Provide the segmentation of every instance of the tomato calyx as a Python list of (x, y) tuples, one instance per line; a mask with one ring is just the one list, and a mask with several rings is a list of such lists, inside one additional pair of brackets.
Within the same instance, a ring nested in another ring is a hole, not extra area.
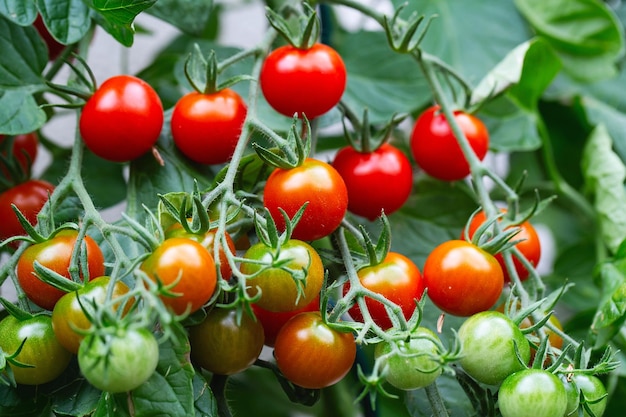
[(284, 7), (286, 18), (290, 15), (295, 15), (297, 19), (297, 23), (296, 27), (288, 22), (288, 20), (268, 7), (266, 9), (266, 16), (270, 24), (278, 33), (282, 35), (287, 42), (296, 48), (304, 50), (308, 49), (316, 43), (320, 33), (320, 23), (314, 8), (307, 3), (303, 1), (301, 10), (293, 7)]
[(383, 27), (385, 31), (389, 45), (394, 51), (402, 53), (410, 53), (419, 48), (421, 42), (427, 32), (430, 25), (435, 16), (430, 16), (425, 25), (418, 34), (417, 32), (425, 17), (424, 15), (412, 15), (406, 22), (398, 17), (407, 5), (405, 3), (397, 8), (391, 20), (386, 16), (383, 16)]
[(184, 70), (185, 76), (193, 88), (199, 93), (210, 95), (230, 87), (239, 82), (252, 79), (252, 77), (245, 75), (239, 75), (231, 77), (224, 81), (218, 84), (218, 74), (223, 71), (226, 65), (222, 64), (221, 67), (217, 59), (215, 50), (211, 50), (207, 56), (205, 56), (197, 42), (187, 58), (184, 65)]
[[(275, 144), (277, 148), (269, 149), (255, 142), (251, 144), (260, 159), (271, 167), (278, 168), (289, 169), (298, 167), (302, 165), (310, 153), (311, 149), (311, 126), (305, 114), (301, 119), (295, 114), (286, 138), (282, 137), (261, 123), (253, 123), (253, 127)], [(301, 124), (298, 122), (302, 120)]]
[[(361, 119), (344, 103), (340, 101), (337, 106), (343, 114), (342, 122), (344, 135), (348, 144), (360, 153), (370, 153), (375, 151), (388, 141), (393, 131), (407, 116), (406, 114), (394, 114), (383, 126), (378, 128), (370, 124), (369, 119), (369, 112), (367, 108), (364, 109), (362, 119)], [(346, 119), (353, 128), (351, 129), (347, 126)], [(357, 133), (356, 138), (353, 132)]]

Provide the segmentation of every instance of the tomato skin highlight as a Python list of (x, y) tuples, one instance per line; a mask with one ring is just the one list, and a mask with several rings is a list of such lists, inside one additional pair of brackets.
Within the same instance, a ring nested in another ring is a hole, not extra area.
[(180, 151), (191, 160), (203, 164), (219, 164), (228, 162), (231, 158), (238, 141), (247, 112), (247, 108), (243, 100), (234, 90), (224, 89), (215, 93), (207, 94), (192, 92), (182, 97), (175, 106), (172, 114), (171, 129), (175, 144)]
[(299, 314), (290, 319), (282, 328), (277, 336), (274, 351), (277, 365), (286, 378), (295, 384), (305, 388), (318, 389), (330, 386), (340, 381), (349, 372), (356, 357), (356, 345), (352, 333), (341, 333), (331, 328), (324, 323), (319, 313), (309, 312)]
[(171, 238), (166, 240), (144, 260), (140, 267), (154, 283), (160, 280), (166, 287), (176, 283), (169, 291), (176, 296), (161, 296), (162, 302), (179, 315), (187, 312), (192, 313), (197, 311), (207, 303), (215, 292), (217, 285), (217, 272), (213, 258), (206, 248), (195, 240), (184, 238)]
[[(398, 305), (402, 310), (404, 317), (408, 320), (416, 309), (416, 301), (421, 299), (425, 286), (424, 281), (418, 268), (410, 259), (399, 253), (389, 252), (381, 264), (360, 269), (357, 273), (362, 286), (383, 296)], [(392, 323), (383, 304), (367, 297), (365, 301), (373, 321), (384, 330), (391, 328)], [(363, 316), (357, 303), (349, 309), (349, 314), (355, 321), (363, 322)], [(344, 296), (349, 291), (350, 285), (345, 285), (343, 290)]]
[(290, 45), (282, 46), (270, 52), (263, 64), (259, 79), (260, 85), (265, 98), (272, 108), (278, 112), (288, 117), (293, 117), (296, 113), (301, 117), (303, 113), (309, 120), (321, 115), (333, 108), (340, 100), (346, 87), (347, 73), (343, 60), (335, 50), (326, 45), (318, 43), (307, 49), (300, 49)]
[(497, 301), (505, 284), (502, 270), (496, 259), (490, 254), (469, 242), (458, 240), (451, 240), (438, 245), (428, 256), (423, 267), (423, 275), (429, 297), (435, 305), (445, 312), (458, 316), (470, 316), (476, 313), (490, 309)]
[[(112, 278), (105, 276), (101, 276), (93, 279), (84, 285), (84, 287), (74, 292), (63, 295), (54, 306), (52, 313), (52, 324), (55, 335), (64, 348), (73, 354), (77, 354), (84, 336), (74, 329), (87, 330), (91, 328), (91, 323), (85, 314), (80, 303), (82, 303), (83, 307), (88, 308), (90, 303), (103, 304), (106, 300), (106, 294)], [(117, 298), (129, 292), (129, 287), (121, 281), (118, 281), (113, 284), (112, 299)], [(132, 304), (130, 301), (125, 304), (124, 312), (128, 312)], [(116, 310), (119, 305), (114, 305)]]
[[(438, 106), (432, 106), (426, 110), (417, 118), (411, 134), (410, 144), (413, 157), (417, 164), (429, 175), (442, 181), (453, 181), (465, 178), (470, 172), (470, 168), (452, 131), (443, 113)], [(454, 114), (455, 119), (467, 138), (478, 159), (482, 160), (487, 153), (489, 145), (489, 135), (487, 129), (480, 119), (470, 114), (457, 110)]]
[(107, 79), (85, 103), (79, 121), (80, 132), (86, 146), (95, 154), (104, 159), (115, 162), (125, 162), (136, 159), (149, 151), (156, 142), (161, 132), (164, 118), (162, 103), (155, 90), (146, 82), (136, 77), (127, 75), (119, 75)]
[(117, 329), (115, 333), (103, 336), (105, 340), (96, 334), (89, 334), (81, 343), (78, 354), (78, 363), (82, 373), (90, 384), (99, 389), (111, 393), (127, 392), (137, 388), (149, 379), (157, 368), (159, 357), (159, 350), (158, 343), (154, 335), (145, 328), (131, 329)]
[[(280, 260), (291, 260), (282, 266), (298, 272), (308, 268), (308, 272), (304, 278), (302, 295), (298, 298), (298, 289), (292, 275), (281, 268), (269, 268), (247, 281), (249, 295), (254, 296), (261, 290), (261, 298), (255, 303), (262, 308), (274, 312), (284, 312), (299, 309), (310, 303), (314, 298), (318, 297), (324, 280), (324, 268), (319, 254), (308, 243), (294, 239), (291, 239), (281, 245), (280, 252), (260, 242), (248, 249), (244, 255), (245, 259), (269, 262), (276, 257)], [(255, 274), (262, 270), (262, 265), (246, 262), (242, 262), (240, 269), (244, 274)]]
[[(16, 273), (20, 286), (31, 301), (43, 309), (52, 310), (57, 302), (66, 293), (40, 280), (35, 273), (33, 264), (36, 260), (42, 265), (71, 280), (69, 270), (73, 248), (77, 242), (78, 232), (74, 230), (63, 230), (50, 239), (41, 243), (34, 244), (26, 249), (19, 258), (16, 269)], [(83, 241), (86, 245), (89, 277), (90, 280), (103, 275), (105, 271), (104, 256), (98, 244), (89, 236), (85, 236)]]
[(498, 403), (502, 417), (561, 417), (565, 413), (567, 405), (567, 395), (563, 383), (553, 374), (547, 371), (539, 369), (524, 369), (513, 374), (506, 378), (500, 387), (498, 395)]
[(55, 187), (47, 181), (31, 179), (7, 190), (0, 194), (0, 226), (0, 240), (4, 240), (13, 236), (24, 235), (25, 232), (11, 206), (11, 204), (15, 204), (25, 217), (31, 224), (35, 223), (37, 219), (37, 215), (48, 200), (48, 195), (54, 191)]
[(233, 309), (227, 309), (215, 307), (210, 311), (205, 319), (199, 324), (189, 329), (189, 336), (191, 347), (191, 356), (195, 363), (210, 372), (222, 375), (230, 375), (241, 372), (250, 367), (258, 357), (263, 347), (264, 341), (263, 327), (259, 321), (255, 321), (251, 316), (244, 312), (241, 317), (241, 323), (237, 325), (237, 311)]
[(308, 203), (302, 217), (292, 233), (292, 238), (307, 241), (317, 240), (330, 234), (338, 228), (346, 213), (348, 205), (348, 193), (344, 181), (336, 170), (330, 164), (308, 157), (301, 166), (290, 169), (276, 168), (270, 175), (265, 186), (263, 199), (264, 205), (269, 211), (279, 230), (285, 230), (285, 221), (280, 211), (281, 207), (291, 219), (304, 203)]
[(21, 321), (12, 316), (5, 317), (0, 323), (0, 349), (5, 353), (10, 355), (17, 351), (24, 339), (27, 339), (22, 349), (15, 359), (19, 362), (33, 366), (28, 368), (16, 366), (9, 363), (17, 383), (27, 385), (37, 385), (46, 383), (55, 379), (63, 373), (69, 364), (72, 355), (58, 342), (53, 331), (50, 316), (46, 315), (37, 315), (32, 318)]
[(401, 208), (410, 196), (413, 184), (413, 174), (411, 165), (407, 157), (398, 149), (389, 144), (384, 144), (371, 153), (362, 153), (349, 146), (340, 149), (336, 155), (332, 164), (342, 177), (346, 185), (348, 193), (348, 210), (355, 214), (366, 218), (372, 221), (381, 215), (381, 211), (389, 215)]

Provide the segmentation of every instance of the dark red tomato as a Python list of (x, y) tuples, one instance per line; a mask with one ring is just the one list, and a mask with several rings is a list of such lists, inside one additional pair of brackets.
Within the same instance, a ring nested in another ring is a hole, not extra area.
[(234, 91), (230, 89), (224, 89), (212, 94), (204, 94), (196, 92), (192, 92), (182, 97), (176, 104), (172, 113), (171, 126), (172, 136), (177, 147), (185, 156), (194, 161), (203, 164), (221, 164), (229, 161), (238, 142), (247, 112), (247, 108), (242, 98)]
[(196, 364), (210, 372), (222, 375), (230, 375), (241, 372), (251, 366), (258, 357), (263, 347), (264, 334), (262, 324), (244, 312), (239, 323), (237, 319), (237, 311), (233, 309), (216, 308), (212, 309), (201, 323), (189, 329), (189, 339), (191, 347), (191, 357)]
[[(30, 173), (30, 169), (37, 156), (39, 140), (36, 132), (30, 132), (32, 133), (17, 135), (13, 137), (12, 152), (13, 158), (15, 158), (21, 167), (22, 171), (27, 174)], [(0, 146), (8, 138), (3, 135), (0, 135)], [(2, 171), (6, 176), (10, 175), (6, 168), (2, 166)], [(7, 156), (6, 152), (2, 152), (3, 156)]]
[(452, 240), (443, 243), (435, 248), (427, 257), (423, 270), (423, 276), (429, 297), (437, 307), (446, 312), (458, 316), (469, 316), (490, 309), (497, 301), (502, 291), (504, 283), (503, 272), (495, 257), (477, 246), (463, 240)]
[(24, 343), (20, 352), (14, 359), (23, 364), (31, 365), (31, 367), (21, 367), (8, 362), (14, 375), (15, 381), (20, 384), (31, 385), (37, 385), (49, 382), (60, 376), (67, 367), (71, 359), (71, 353), (64, 349), (62, 345), (58, 342), (53, 331), (50, 316), (46, 315), (37, 315), (29, 319), (19, 320), (12, 316), (5, 317), (0, 323), (0, 348), (6, 355), (13, 355), (20, 347)]
[(39, 14), (33, 24), (33, 25), (38, 32), (41, 37), (44, 41), (48, 49), (49, 60), (53, 60), (57, 58), (66, 46), (57, 41), (51, 34), (45, 25), (40, 15)]
[[(541, 246), (539, 237), (535, 229), (528, 220), (517, 226), (520, 230), (518, 234), (513, 237), (514, 241), (521, 240), (515, 246), (530, 263), (535, 266), (539, 263), (541, 255)], [(482, 211), (474, 216), (470, 222), (468, 230), (468, 236), (471, 240), (476, 231), (486, 220), (486, 214)], [(519, 277), (522, 281), (528, 278), (529, 272), (524, 266), (520, 260), (515, 257), (513, 259), (516, 271)], [(510, 276), (506, 268), (502, 254), (496, 254), (495, 256), (502, 268), (506, 282), (510, 282)], [(503, 209), (500, 211), (504, 212), (507, 210)]]
[(48, 199), (48, 197), (54, 190), (55, 186), (43, 180), (29, 180), (9, 189), (0, 194), (0, 226), (0, 239), (3, 240), (13, 236), (23, 235), (25, 232), (11, 206), (13, 204), (17, 207), (30, 223), (35, 223), (37, 219), (37, 215)]
[(119, 75), (110, 78), (101, 85), (85, 104), (80, 117), (79, 124), (81, 134), (86, 146), (95, 154), (104, 159), (117, 162), (123, 162), (133, 160), (148, 152), (156, 142), (162, 129), (164, 116), (161, 101), (154, 89), (144, 81), (133, 76), (125, 75)]
[(411, 165), (408, 159), (400, 150), (389, 144), (384, 144), (375, 151), (368, 153), (362, 153), (349, 146), (341, 149), (336, 155), (332, 165), (342, 177), (348, 190), (348, 210), (357, 215), (373, 220), (380, 216), (382, 211), (389, 215), (402, 207), (407, 200), (411, 192), (413, 183), (413, 174)]
[[(52, 324), (54, 332), (59, 342), (70, 352), (74, 354), (78, 354), (79, 346), (85, 335), (79, 331), (85, 331), (91, 328), (91, 323), (83, 309), (84, 308), (91, 312), (91, 304), (95, 302), (98, 305), (103, 305), (106, 301), (108, 287), (112, 284), (111, 299), (114, 300), (129, 292), (129, 287), (121, 281), (112, 282), (110, 277), (106, 276), (101, 276), (93, 279), (84, 285), (84, 287), (74, 292), (68, 293), (62, 296), (55, 305), (52, 314)], [(124, 305), (124, 311), (126, 314), (132, 305), (132, 299)], [(117, 310), (122, 306), (119, 302), (112, 305), (113, 312)]]
[[(46, 310), (52, 310), (57, 302), (65, 293), (39, 279), (34, 270), (33, 262), (37, 261), (42, 265), (71, 280), (69, 270), (73, 249), (77, 242), (78, 232), (73, 230), (63, 230), (47, 241), (30, 246), (21, 255), (17, 263), (16, 272), (19, 283), (26, 295), (33, 303)], [(88, 263), (89, 280), (104, 275), (105, 270), (103, 253), (97, 243), (90, 236), (85, 236), (84, 241)]]
[(282, 208), (291, 219), (305, 202), (309, 202), (303, 215), (293, 232), (293, 238), (306, 241), (311, 241), (327, 236), (337, 229), (346, 214), (348, 203), (348, 194), (345, 183), (337, 171), (330, 164), (308, 157), (301, 166), (290, 169), (276, 168), (270, 175), (266, 183), (264, 191), (264, 205), (270, 212), (273, 219), (280, 230), (284, 230), (285, 222), (279, 209)]
[(295, 310), (282, 312), (273, 312), (265, 309), (256, 304), (251, 304), (251, 307), (256, 317), (263, 327), (265, 338), (265, 345), (272, 347), (274, 346), (276, 338), (280, 330), (287, 321), (296, 315), (305, 312), (312, 312), (319, 311), (320, 305), (320, 298), (318, 294), (312, 301), (301, 308)]
[[(215, 229), (210, 230), (203, 234), (195, 234), (186, 232), (180, 223), (176, 223), (169, 228), (165, 233), (165, 238), (167, 239), (175, 237), (192, 239), (196, 241), (206, 248), (212, 256), (214, 252)], [(228, 262), (227, 256), (222, 247), (219, 251), (220, 272), (223, 279), (229, 279), (232, 274), (232, 269)], [(230, 252), (230, 253), (236, 254), (236, 247), (230, 235), (226, 231), (225, 236)]]
[[(276, 312), (292, 311), (303, 307), (308, 304), (319, 295), (324, 279), (324, 268), (319, 254), (308, 244), (302, 241), (291, 239), (281, 245), (279, 250), (261, 243), (255, 244), (244, 254), (244, 258), (250, 262), (242, 262), (240, 268), (241, 272), (251, 276), (247, 282), (249, 296), (255, 296), (261, 291), (261, 297), (256, 303), (264, 309)], [(307, 271), (301, 277), (302, 290), (300, 294), (293, 276), (287, 269), (296, 272)], [(267, 267), (271, 262), (285, 262), (279, 267)]]
[(166, 240), (150, 255), (144, 260), (140, 267), (148, 276), (154, 282), (160, 281), (164, 286), (174, 286), (167, 291), (174, 294), (170, 296), (166, 295), (161, 296), (162, 302), (177, 314), (192, 313), (198, 310), (208, 302), (216, 290), (217, 278), (217, 272), (213, 258), (206, 248), (196, 241), (188, 238), (171, 238)]
[[(429, 175), (435, 178), (446, 181), (460, 180), (467, 176), (470, 172), (469, 166), (453, 133), (443, 113), (439, 111), (439, 106), (433, 106), (422, 113), (417, 119), (412, 132), (410, 142), (413, 157), (417, 164)], [(460, 111), (454, 112), (456, 122), (464, 133), (477, 157), (481, 160), (485, 157), (489, 146), (489, 136), (488, 131), (481, 120), (470, 114)]]
[[(420, 299), (424, 291), (425, 284), (418, 268), (410, 259), (399, 253), (389, 252), (383, 262), (377, 265), (363, 268), (358, 271), (358, 277), (363, 287), (379, 294), (398, 305), (401, 309), (405, 318), (409, 320), (416, 307), (416, 301)], [(369, 312), (376, 324), (385, 330), (392, 327), (392, 323), (383, 304), (366, 297), (366, 303)], [(356, 303), (348, 312), (355, 321), (363, 322), (363, 316), (359, 307)], [(343, 291), (345, 295), (350, 288), (347, 284)]]
[(280, 47), (271, 52), (267, 57), (262, 67), (259, 80), (263, 94), (270, 105), (278, 112), (292, 118), (296, 112), (300, 115), (305, 114), (308, 119), (312, 119), (325, 113), (335, 106), (341, 98), (346, 86), (347, 75), (345, 66), (341, 57), (335, 50), (326, 45), (317, 43), (308, 49), (299, 49), (290, 45)]
[(352, 333), (342, 333), (329, 327), (323, 320), (319, 313), (310, 312), (299, 314), (290, 319), (282, 328), (277, 336), (274, 351), (276, 362), (279, 369), (286, 378), (295, 384), (310, 389), (320, 389), (337, 383), (349, 372), (356, 357), (356, 344)]

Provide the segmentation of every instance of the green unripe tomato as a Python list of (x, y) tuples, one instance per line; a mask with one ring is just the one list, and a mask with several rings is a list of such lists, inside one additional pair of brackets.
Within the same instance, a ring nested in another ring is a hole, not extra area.
[(498, 395), (498, 406), (503, 417), (558, 417), (563, 415), (567, 408), (567, 396), (565, 388), (561, 380), (553, 374), (547, 371), (539, 369), (524, 369), (513, 374), (506, 378), (500, 387)]

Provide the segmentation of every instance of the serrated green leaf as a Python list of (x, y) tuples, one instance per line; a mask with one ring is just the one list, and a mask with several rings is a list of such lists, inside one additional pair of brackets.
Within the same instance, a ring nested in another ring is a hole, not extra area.
[(603, 296), (596, 312), (591, 328), (592, 332), (596, 334), (595, 346), (599, 348), (606, 345), (619, 331), (626, 320), (626, 264), (623, 259), (602, 265), (599, 272), (602, 285)]
[(34, 0), (0, 0), (0, 14), (2, 15), (14, 23), (23, 26), (29, 25), (33, 23), (37, 15), (37, 8)]
[(85, 1), (81, 0), (37, 0), (37, 5), (43, 20), (51, 35), (59, 42), (65, 45), (75, 43), (84, 37), (91, 25), (90, 11)]
[(157, 0), (93, 0), (93, 7), (99, 14), (98, 23), (120, 43), (128, 47), (132, 45), (134, 40), (134, 28), (133, 24), (135, 19), (138, 14), (151, 7)]
[(612, 140), (604, 126), (600, 125), (594, 129), (583, 151), (582, 167), (587, 189), (594, 195), (594, 206), (597, 212), (603, 240), (607, 247), (614, 252), (626, 237), (626, 192), (624, 188), (624, 181), (626, 177), (626, 168), (621, 160), (614, 152), (612, 148)]
[(165, 21), (173, 25), (185, 33), (197, 36), (201, 35), (205, 29), (210, 19), (213, 8), (213, 0), (207, 0), (201, 1), (193, 0), (160, 0), (147, 10), (148, 13)]

